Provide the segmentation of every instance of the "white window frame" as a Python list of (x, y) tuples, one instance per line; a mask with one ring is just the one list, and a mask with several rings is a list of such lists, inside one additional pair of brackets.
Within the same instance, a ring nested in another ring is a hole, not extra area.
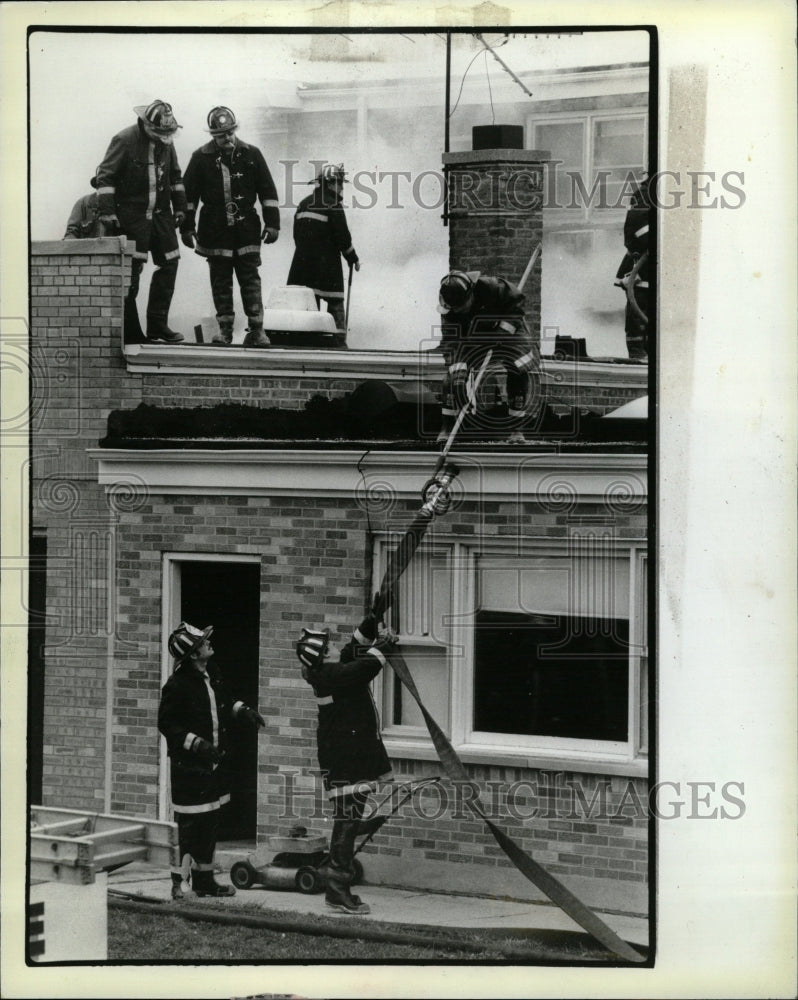
[[(261, 564), (261, 555), (254, 554), (191, 552), (162, 552), (161, 589), (161, 688), (173, 671), (173, 660), (168, 651), (169, 635), (180, 620), (178, 616), (181, 605), (182, 589), (181, 564), (189, 562), (242, 563)], [(169, 781), (169, 771), (166, 741), (159, 735), (158, 819), (162, 821), (173, 821)]]
[[(449, 536), (436, 536), (430, 547), (436, 550), (450, 549), (449, 563), (452, 571), (452, 640), (448, 654), (450, 740), (462, 759), (471, 762), (553, 768), (559, 767), (607, 773), (646, 775), (648, 769), (647, 748), (643, 743), (645, 706), (640, 701), (646, 687), (640, 671), (647, 665), (645, 640), (647, 588), (645, 582), (647, 544), (644, 539), (613, 539), (614, 549), (629, 561), (628, 615), (629, 619), (628, 696), (628, 739), (624, 742), (597, 741), (487, 733), (473, 730), (474, 632), (471, 619), (476, 606), (477, 564), (479, 558), (518, 554), (567, 559), (569, 555), (569, 539), (497, 537), (476, 541)], [(383, 725), (383, 737), (390, 755), (434, 760), (435, 752), (426, 728)], [(387, 553), (396, 541), (386, 535), (375, 538), (372, 587), (378, 589)], [(374, 683), (374, 696), (382, 715), (388, 702), (384, 685), (393, 683), (390, 675), (379, 674)]]

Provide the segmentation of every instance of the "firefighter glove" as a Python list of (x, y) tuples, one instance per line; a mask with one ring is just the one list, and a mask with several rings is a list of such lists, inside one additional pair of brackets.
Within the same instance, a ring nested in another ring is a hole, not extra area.
[(119, 232), (121, 228), (118, 218), (116, 214), (112, 214), (102, 215), (102, 214), (98, 217), (100, 222), (104, 224), (109, 235), (113, 235)]
[(221, 762), (223, 755), (212, 743), (197, 736), (192, 744), (192, 750), (204, 763), (215, 766)]
[(279, 229), (265, 225), (261, 235), (262, 241), (266, 244), (270, 244), (277, 241), (279, 234)]
[(180, 210), (176, 210), (174, 213), (175, 227), (178, 228), (184, 223), (186, 217), (184, 212)]
[(196, 245), (195, 235), (196, 235), (194, 231), (181, 231), (181, 239), (184, 245), (190, 248), (194, 249)]
[(242, 712), (244, 716), (253, 726), (257, 730), (262, 727), (265, 728), (265, 721), (258, 711), (249, 707), (245, 707)]
[(377, 638), (373, 645), (384, 654), (389, 653), (395, 648), (398, 643), (398, 636), (390, 629), (386, 627), (381, 627)]

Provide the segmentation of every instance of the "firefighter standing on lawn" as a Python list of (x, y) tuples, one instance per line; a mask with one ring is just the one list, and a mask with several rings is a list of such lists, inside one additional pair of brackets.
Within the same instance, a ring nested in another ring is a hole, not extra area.
[(300, 285), (310, 287), (316, 296), (317, 306), (323, 299), (337, 326), (336, 347), (346, 348), (346, 326), (344, 302), (344, 286), (341, 256), (359, 272), (360, 262), (353, 245), (342, 202), (345, 179), (343, 164), (325, 164), (314, 181), (315, 191), (300, 202), (294, 217), (293, 234), (296, 248), (287, 279), (288, 285)]
[(135, 243), (128, 296), (130, 311), (134, 313), (141, 272), (150, 252), (156, 268), (151, 281), (146, 315), (148, 339), (176, 344), (185, 340), (181, 334), (168, 328), (168, 316), (173, 296), (180, 254), (175, 230), (184, 220), (186, 201), (183, 180), (173, 142), (174, 135), (181, 126), (175, 120), (170, 104), (156, 99), (150, 105), (136, 107), (137, 122), (113, 137), (96, 174), (99, 216), (109, 236), (119, 231)]
[(334, 821), (330, 841), (325, 903), (332, 908), (347, 914), (362, 915), (370, 913), (370, 907), (349, 890), (355, 876), (354, 857), (356, 838), (370, 829), (362, 819), (370, 793), (380, 782), (393, 780), (392, 768), (380, 735), (380, 722), (369, 684), (385, 665), (397, 639), (393, 634), (379, 629), (376, 617), (371, 613), (354, 632), (351, 639), (338, 653), (329, 647), (329, 632), (304, 629), (296, 648), (302, 667), (303, 678), (312, 686), (318, 707), (317, 749), (325, 788), (332, 805)]
[[(235, 134), (239, 126), (234, 113), (227, 107), (217, 106), (208, 113), (207, 120), (211, 141), (194, 152), (185, 173), (188, 211), (180, 232), (183, 242), (208, 260), (211, 288), (219, 330), (211, 342), (226, 345), (231, 344), (234, 324), (233, 275), (237, 278), (248, 326), (244, 347), (266, 347), (270, 342), (263, 330), (263, 302), (259, 269), (261, 262), (261, 240), (268, 245), (278, 240), (280, 223), (276, 188), (262, 152), (257, 148), (237, 138)], [(255, 207), (256, 201), (260, 202), (263, 219), (263, 229)], [(197, 227), (195, 214), (200, 201), (202, 206)]]
[(210, 642), (213, 627), (198, 629), (184, 622), (169, 636), (168, 647), (176, 662), (175, 669), (163, 687), (158, 712), (158, 729), (166, 739), (170, 763), (172, 805), (178, 827), (180, 866), (172, 871), (172, 899), (182, 899), (183, 863), (187, 855), (192, 859), (191, 884), (197, 896), (231, 896), (236, 893), (232, 886), (218, 884), (214, 878), (214, 858), (221, 807), (230, 801), (230, 790), (223, 762), (229, 743), (229, 733), (240, 720), (258, 729), (266, 724), (259, 712), (240, 701), (232, 702), (219, 669), (211, 661), (214, 652)]
[(442, 388), (442, 427), (438, 441), (445, 441), (453, 427), (457, 414), (466, 402), (466, 389), (469, 373), (480, 366), (488, 350), (492, 350), (492, 362), (502, 364), (506, 371), (510, 426), (509, 442), (522, 444), (525, 440), (520, 426), (530, 404), (530, 384), (539, 377), (539, 356), (524, 317), (524, 293), (504, 278), (484, 276), (477, 272), (452, 271), (442, 279), (439, 292), (438, 312), (442, 314), (442, 335), (441, 346), (446, 367)]

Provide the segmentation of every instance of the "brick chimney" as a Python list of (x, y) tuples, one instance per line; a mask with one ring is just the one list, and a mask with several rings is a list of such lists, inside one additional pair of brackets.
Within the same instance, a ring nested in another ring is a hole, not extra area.
[[(449, 267), (458, 270), (478, 270), (487, 275), (503, 277), (515, 283), (520, 282), (534, 250), (542, 240), (542, 211), (544, 167), (550, 155), (546, 151), (511, 148), (503, 143), (500, 148), (475, 148), (470, 151), (445, 153), (443, 157), (444, 170), (447, 174), (449, 238)], [(540, 340), (542, 251), (524, 286), (527, 321), (539, 350)], [(475, 127), (473, 145), (477, 147), (493, 137), (522, 145), (522, 129), (511, 126)]]

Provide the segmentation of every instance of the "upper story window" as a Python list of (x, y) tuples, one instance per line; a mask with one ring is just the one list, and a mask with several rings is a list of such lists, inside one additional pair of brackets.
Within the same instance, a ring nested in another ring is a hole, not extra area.
[[(419, 551), (402, 579), (390, 623), (400, 633), (401, 649), (426, 705), (458, 750), (479, 759), (540, 758), (541, 764), (586, 761), (634, 765), (645, 760), (647, 749), (646, 557), (643, 543), (620, 543), (610, 532), (605, 536), (574, 536), (564, 542), (486, 539), (478, 543), (451, 540)], [(392, 673), (384, 672), (378, 687), (385, 736), (395, 754), (429, 745), (426, 727), (415, 703)], [(392, 543), (382, 538), (376, 545), (375, 576), (379, 576)]]
[(566, 222), (598, 222), (603, 214), (624, 214), (628, 204), (626, 182), (630, 176), (641, 177), (647, 168), (647, 115), (630, 110), (608, 113), (576, 113), (529, 122), (528, 132), (531, 147), (550, 150), (553, 175), (549, 178), (547, 193), (548, 210), (544, 215), (549, 221)]

